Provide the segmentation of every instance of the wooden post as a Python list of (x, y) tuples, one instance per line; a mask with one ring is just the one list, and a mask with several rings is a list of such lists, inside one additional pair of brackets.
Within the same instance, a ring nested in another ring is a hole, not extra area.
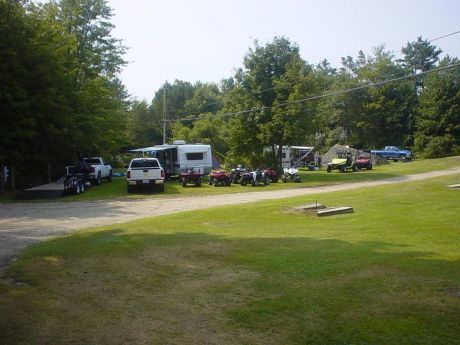
[(0, 169), (0, 194), (3, 194), (5, 190), (4, 183), (4, 175), (3, 177), (4, 170), (4, 166), (2, 163), (0, 166), (1, 171)]
[(11, 165), (10, 174), (11, 172), (11, 184), (13, 192), (15, 190), (15, 186), (14, 171), (14, 167), (15, 166)]

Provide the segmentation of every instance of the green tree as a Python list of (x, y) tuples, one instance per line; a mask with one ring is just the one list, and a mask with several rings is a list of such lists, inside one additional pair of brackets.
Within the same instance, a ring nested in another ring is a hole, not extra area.
[(402, 61), (404, 65), (410, 68), (413, 73), (429, 71), (439, 60), (439, 56), (442, 52), (442, 50), (433, 45), (427, 40), (423, 40), (422, 37), (418, 37), (416, 42), (408, 42), (406, 46), (401, 49), (401, 51), (404, 56)]
[[(425, 76), (424, 89), (420, 97), (416, 121), (417, 131), (415, 135), (415, 151), (422, 157), (433, 158), (447, 156), (460, 153), (460, 68), (456, 67), (451, 69), (436, 73), (432, 73)], [(443, 67), (459, 63), (458, 58), (452, 58), (448, 56), (440, 62), (440, 67)]]

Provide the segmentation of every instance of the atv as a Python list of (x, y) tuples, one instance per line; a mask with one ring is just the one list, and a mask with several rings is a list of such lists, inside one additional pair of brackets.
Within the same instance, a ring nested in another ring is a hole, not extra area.
[(299, 175), (298, 174), (298, 169), (293, 167), (290, 168), (284, 168), (283, 170), (284, 172), (281, 177), (283, 183), (290, 181), (297, 183), (301, 183), (301, 179)]
[(239, 165), (231, 170), (231, 180), (233, 184), (238, 183), (241, 178), (241, 177), (243, 174), (248, 172), (249, 171), (240, 164)]
[(246, 186), (249, 182), (254, 187), (259, 186), (260, 183), (263, 183), (265, 185), (269, 185), (270, 181), (270, 178), (266, 175), (265, 175), (264, 171), (258, 169), (250, 172), (246, 172), (242, 174), (240, 181), (241, 186)]
[(357, 158), (355, 162), (357, 169), (361, 169), (372, 170), (373, 166), (371, 160), (371, 156), (370, 151), (363, 150), (359, 150), (361, 151), (358, 151)]
[(338, 150), (337, 153), (337, 158), (334, 158), (327, 166), (327, 171), (329, 174), (332, 170), (336, 169), (344, 173), (349, 169), (353, 171), (357, 171), (357, 166), (354, 159), (353, 158), (351, 150)]
[(230, 186), (232, 181), (231, 176), (231, 174), (224, 170), (220, 169), (221, 170), (212, 170), (209, 175), (209, 185), (219, 186)]
[(274, 183), (278, 182), (278, 173), (274, 170), (270, 168), (265, 168), (264, 171), (265, 175), (270, 179), (270, 182)]
[(183, 170), (182, 170), (179, 176), (179, 182), (182, 186), (183, 187), (187, 187), (188, 184), (194, 184), (195, 187), (199, 187), (201, 186), (201, 182), (203, 175), (200, 168), (188, 168)]

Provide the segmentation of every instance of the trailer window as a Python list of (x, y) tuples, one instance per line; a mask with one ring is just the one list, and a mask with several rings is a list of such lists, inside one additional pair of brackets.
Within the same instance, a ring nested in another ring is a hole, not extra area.
[(186, 153), (187, 160), (203, 160), (204, 154), (205, 153), (196, 152), (192, 152), (194, 153)]

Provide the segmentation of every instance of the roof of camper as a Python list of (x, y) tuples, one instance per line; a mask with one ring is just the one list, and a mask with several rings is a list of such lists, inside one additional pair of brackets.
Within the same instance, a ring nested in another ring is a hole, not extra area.
[(141, 148), (129, 150), (129, 152), (143, 152), (158, 151), (162, 151), (166, 149), (172, 148), (185, 147), (201, 147), (205, 146), (206, 147), (210, 147), (210, 145), (206, 144), (165, 144), (161, 145), (156, 145), (154, 146)]

